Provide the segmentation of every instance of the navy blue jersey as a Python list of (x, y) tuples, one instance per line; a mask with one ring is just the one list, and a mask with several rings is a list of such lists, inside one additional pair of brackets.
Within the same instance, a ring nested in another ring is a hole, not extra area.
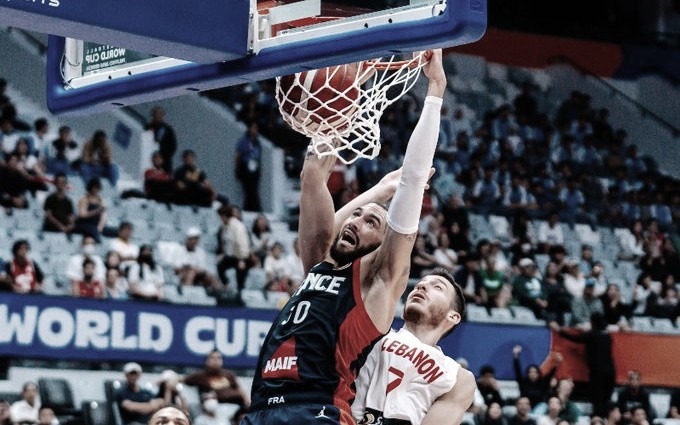
[(350, 404), (354, 397), (354, 380), (373, 344), (382, 336), (368, 315), (361, 297), (359, 266), (358, 260), (340, 269), (334, 269), (332, 263), (322, 262), (313, 267), (278, 316), (264, 341), (252, 387), (252, 409), (270, 408), (293, 403), (311, 403), (335, 405), (340, 409), (343, 423), (354, 423), (351, 415)]

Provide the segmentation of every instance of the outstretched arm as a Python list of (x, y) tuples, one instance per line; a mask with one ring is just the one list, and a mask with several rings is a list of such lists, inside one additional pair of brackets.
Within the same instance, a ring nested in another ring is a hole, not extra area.
[(331, 155), (320, 158), (309, 149), (303, 165), (301, 176), (301, 185), (299, 227), (300, 256), (306, 273), (313, 266), (323, 260), (332, 242), (334, 235), (334, 216), (335, 212), (332, 198), (327, 186), (327, 181), (337, 157)]
[[(422, 70), (429, 80), (427, 96), (420, 118), (410, 138), (405, 155), (401, 174), (395, 194), (388, 211), (388, 227), (386, 235), (367, 278), (361, 280), (369, 285), (384, 285), (385, 290), (371, 291), (378, 299), (367, 303), (370, 315), (379, 327), (389, 326), (387, 315), (391, 315), (394, 305), (405, 289), (410, 269), (410, 256), (416, 238), (424, 191), (431, 174), (431, 168), (439, 134), (441, 107), (446, 86), (446, 77), (443, 67), (441, 50), (427, 51), (429, 62)], [(389, 297), (390, 303), (385, 304), (385, 296)]]
[(458, 378), (456, 384), (453, 389), (436, 400), (430, 408), (421, 425), (459, 425), (461, 422), (465, 413), (472, 403), (476, 387), (476, 383), (474, 377), (470, 371), (460, 368), (458, 374)]

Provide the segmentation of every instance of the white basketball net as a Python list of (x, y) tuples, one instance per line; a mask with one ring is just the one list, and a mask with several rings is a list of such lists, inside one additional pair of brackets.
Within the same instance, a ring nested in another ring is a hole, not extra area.
[[(341, 70), (341, 67), (331, 67), (316, 72), (327, 72), (326, 83), (310, 92), (309, 77), (314, 78), (313, 71), (276, 78), (276, 96), (283, 119), (295, 130), (311, 138), (311, 147), (319, 157), (334, 155), (347, 165), (361, 158), (373, 159), (380, 153), (380, 133), (379, 120), (386, 108), (410, 90), (416, 82), (426, 61), (421, 51), (406, 60), (399, 60), (397, 56), (347, 65), (355, 67), (356, 71)], [(343, 71), (352, 76), (355, 71), (357, 78), (342, 87), (334, 87), (330, 84), (335, 74)], [(287, 79), (285, 84), (281, 84), (283, 78)]]

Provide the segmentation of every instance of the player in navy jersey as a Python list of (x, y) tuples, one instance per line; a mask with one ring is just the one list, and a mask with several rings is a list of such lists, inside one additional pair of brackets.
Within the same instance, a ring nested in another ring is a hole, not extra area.
[[(263, 344), (253, 382), (251, 410), (241, 423), (262, 425), (323, 423), (349, 425), (354, 423), (350, 406), (354, 397), (354, 381), (374, 343), (390, 330), (398, 300), (406, 288), (410, 267), (410, 257), (416, 236), (424, 192), (433, 171), (432, 163), (438, 137), (442, 99), (446, 86), (441, 49), (426, 52), (429, 63), (422, 69), (429, 81), (427, 95), (420, 118), (411, 136), (401, 169), (389, 173), (377, 185), (355, 198), (337, 212), (333, 209), (333, 201), (327, 187), (327, 181), (336, 159), (332, 156), (307, 155), (302, 171), (299, 228), (300, 256), (307, 275), (274, 322)], [(383, 203), (390, 201), (389, 209)]]

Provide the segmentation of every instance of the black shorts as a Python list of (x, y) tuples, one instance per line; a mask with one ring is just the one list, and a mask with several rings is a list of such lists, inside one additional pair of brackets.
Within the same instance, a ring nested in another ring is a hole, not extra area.
[(335, 406), (331, 405), (309, 404), (292, 404), (274, 408), (253, 411), (247, 414), (239, 425), (317, 425), (315, 424), (324, 425), (328, 424), (339, 425), (343, 423), (340, 420), (340, 410)]

